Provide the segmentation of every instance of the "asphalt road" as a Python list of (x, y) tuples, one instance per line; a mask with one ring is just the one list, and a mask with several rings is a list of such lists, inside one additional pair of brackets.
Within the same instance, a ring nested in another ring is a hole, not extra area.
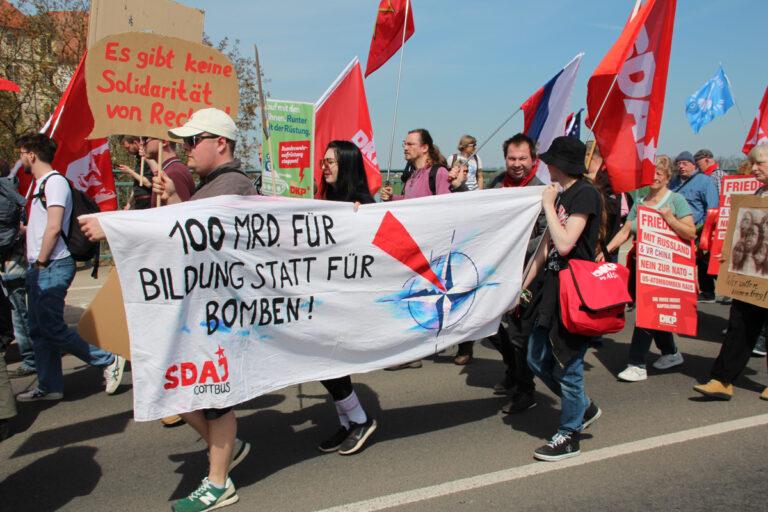
[[(600, 348), (590, 349), (586, 359), (586, 388), (605, 413), (583, 436), (581, 456), (558, 463), (534, 462), (531, 452), (551, 436), (557, 424), (558, 404), (543, 385), (538, 386), (538, 406), (522, 414), (508, 417), (499, 411), (506, 399), (492, 395), (491, 387), (502, 377), (503, 367), (497, 352), (482, 344), (476, 344), (476, 358), (467, 368), (453, 365), (450, 353), (426, 359), (423, 368), (396, 372), (379, 371), (354, 377), (358, 395), (381, 425), (364, 452), (348, 457), (317, 452), (316, 444), (338, 428), (335, 411), (322, 386), (313, 382), (255, 399), (238, 407), (239, 435), (253, 444), (251, 455), (231, 473), (241, 501), (226, 510), (315, 511), (401, 510), (405, 511), (578, 510), (730, 510), (768, 510), (765, 495), (768, 478), (768, 403), (757, 398), (767, 382), (765, 358), (752, 358), (729, 403), (703, 400), (691, 387), (706, 378), (724, 329), (727, 307), (717, 304), (701, 306), (699, 339), (677, 337), (685, 365), (667, 373), (650, 370), (647, 382), (622, 384), (614, 378), (626, 363), (630, 329), (608, 338)], [(109, 397), (102, 390), (100, 373), (67, 355), (64, 401), (19, 404), (20, 414), (15, 423), (16, 433), (0, 445), (0, 511), (168, 510), (172, 501), (191, 492), (207, 470), (204, 445), (188, 426), (165, 430), (159, 422), (134, 423), (130, 371), (117, 394)], [(79, 274), (68, 299), (67, 319), (74, 322), (99, 285)], [(16, 393), (34, 384), (32, 377), (12, 381)], [(9, 368), (18, 363), (11, 351)]]

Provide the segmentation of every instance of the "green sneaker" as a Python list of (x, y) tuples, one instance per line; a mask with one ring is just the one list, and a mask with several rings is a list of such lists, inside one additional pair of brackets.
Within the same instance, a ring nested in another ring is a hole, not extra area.
[(207, 477), (202, 480), (201, 485), (193, 492), (189, 496), (174, 503), (172, 509), (175, 512), (199, 512), (217, 509), (237, 502), (239, 498), (232, 481), (228, 477), (224, 488), (220, 489), (212, 486)]

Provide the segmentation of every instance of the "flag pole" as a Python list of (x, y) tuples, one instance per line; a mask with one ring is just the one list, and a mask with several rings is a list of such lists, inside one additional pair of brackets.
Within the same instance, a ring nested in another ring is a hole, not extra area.
[(489, 142), (490, 142), (497, 133), (523, 109), (520, 107), (515, 111), (507, 118), (488, 136), (486, 138), (484, 142), (476, 148), (474, 152), (469, 156), (468, 160), (474, 156)]
[(396, 89), (396, 93), (393, 116), (388, 163), (387, 173), (385, 185), (390, 185), (390, 176), (392, 164), (397, 117), (401, 80), (404, 56), (404, 52), (407, 29), (408, 19), (410, 8), (410, 0), (406, 0), (405, 17), (400, 52), (400, 59), (397, 78)]
[[(590, 141), (590, 135), (594, 137), (594, 127), (596, 126), (602, 112), (618, 79), (619, 73), (617, 73), (614, 78), (602, 103), (594, 120), (592, 120), (591, 125), (586, 128), (590, 131), (586, 140)], [(588, 168), (591, 163), (594, 152), (597, 147), (596, 137), (595, 139), (595, 143), (587, 156), (586, 168)], [(630, 21), (638, 14), (642, 0), (636, 0), (634, 8), (629, 20)]]
[[(264, 152), (264, 144), (266, 144), (267, 159), (273, 166), (269, 141), (269, 136), (268, 125), (266, 116), (265, 103), (262, 80), (262, 73), (257, 45), (254, 43), (255, 58), (255, 62), (257, 77), (257, 83), (260, 109), (262, 130), (262, 155)], [(272, 197), (276, 196), (276, 179), (274, 169), (270, 169), (270, 173), (272, 185)], [(266, 169), (266, 165), (262, 172)]]
[[(728, 84), (730, 90), (734, 105), (736, 107), (743, 124), (744, 124), (748, 132), (749, 129), (749, 125), (744, 117), (739, 104), (736, 100), (733, 91), (733, 86), (731, 81), (727, 74), (726, 75), (723, 69), (723, 74)], [(719, 63), (720, 68), (722, 71), (722, 63)]]

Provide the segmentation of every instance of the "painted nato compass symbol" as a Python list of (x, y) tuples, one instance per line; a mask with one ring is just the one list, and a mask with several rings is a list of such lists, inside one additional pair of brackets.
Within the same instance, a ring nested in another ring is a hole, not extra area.
[(454, 246), (455, 231), (452, 237), (447, 253), (428, 259), (408, 231), (395, 216), (387, 211), (374, 239), (373, 244), (413, 271), (414, 275), (408, 278), (399, 292), (380, 298), (378, 302), (393, 304), (399, 316), (409, 315), (414, 322), (414, 330), (433, 331), (437, 337), (443, 330), (456, 324), (468, 314), (474, 303), (477, 292), (481, 287), (494, 286), (498, 283), (484, 283), (480, 271), (471, 257)]

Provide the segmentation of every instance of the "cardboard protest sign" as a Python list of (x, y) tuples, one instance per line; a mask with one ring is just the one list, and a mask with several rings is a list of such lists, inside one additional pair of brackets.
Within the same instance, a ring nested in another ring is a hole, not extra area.
[[(730, 176), (724, 176), (722, 179), (718, 218), (714, 241), (710, 250), (710, 254), (714, 255), (721, 254), (726, 235), (731, 208), (731, 197), (735, 195), (752, 195), (762, 185), (754, 177), (747, 175), (734, 175)], [(713, 256), (709, 258), (708, 274), (717, 275), (719, 272), (720, 263), (718, 258)]]
[(727, 264), (721, 264), (716, 287), (716, 293), (763, 307), (768, 307), (768, 235), (768, 199), (753, 195), (739, 195), (731, 198), (731, 216), (733, 221), (729, 222), (725, 243), (722, 252)]
[(199, 109), (213, 107), (224, 110), (236, 119), (239, 103), (239, 90), (235, 68), (226, 56), (211, 47), (175, 38), (135, 32), (111, 35), (99, 41), (89, 51), (86, 61), (86, 80), (88, 99), (94, 119), (94, 127), (88, 138), (96, 138), (116, 134), (131, 134), (168, 139), (168, 130), (183, 124)]
[(113, 353), (118, 354), (130, 360), (130, 349), (126, 317), (119, 280), (117, 272), (113, 269), (109, 274), (106, 281), (96, 295), (78, 323), (78, 334), (91, 344)]
[(180, 4), (171, 0), (91, 0), (89, 19), (88, 48), (92, 47), (95, 43), (105, 37), (119, 33), (136, 31), (145, 32), (149, 31), (158, 34), (175, 37), (197, 43), (202, 42), (204, 23), (204, 11)]
[(697, 331), (697, 297), (695, 251), (693, 242), (685, 242), (672, 230), (660, 214), (656, 210), (640, 206), (638, 210), (637, 225), (636, 300), (637, 307), (636, 322), (638, 327), (678, 333), (688, 335), (695, 335)]
[[(429, 197), (386, 204), (362, 205), (356, 213), (352, 204), (301, 199), (277, 200), (262, 196), (223, 196), (147, 210), (99, 214), (120, 275), (132, 355), (135, 419), (148, 420), (208, 407), (226, 407), (294, 384), (366, 372), (425, 357), (459, 342), (488, 336), (497, 330), (502, 314), (514, 306), (520, 291), (527, 240), (540, 210), (541, 186)], [(462, 211), (462, 223), (456, 223), (455, 211)]]
[[(267, 195), (310, 198), (314, 195), (313, 167), (314, 105), (310, 103), (267, 99), (266, 108), (269, 130), (268, 150), (265, 154), (264, 171), (262, 178), (262, 192)], [(273, 180), (275, 192), (273, 195)], [(316, 158), (322, 158), (321, 154)]]

